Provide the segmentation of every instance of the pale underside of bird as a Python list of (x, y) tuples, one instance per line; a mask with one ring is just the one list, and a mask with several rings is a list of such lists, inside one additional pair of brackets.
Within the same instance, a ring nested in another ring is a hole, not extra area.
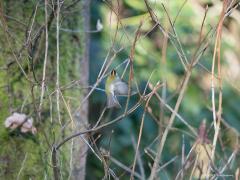
[(115, 107), (120, 108), (121, 106), (118, 101), (117, 96), (127, 96), (128, 94), (128, 84), (123, 81), (119, 78), (115, 80), (110, 86), (110, 94), (108, 95), (107, 102), (107, 108), (111, 108)]

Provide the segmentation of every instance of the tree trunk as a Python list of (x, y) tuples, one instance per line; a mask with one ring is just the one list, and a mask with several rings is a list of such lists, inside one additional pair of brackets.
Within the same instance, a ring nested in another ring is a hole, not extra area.
[[(54, 172), (50, 163), (52, 157), (52, 163), (57, 163), (56, 174), (58, 173), (62, 179), (66, 179), (70, 178), (79, 180), (84, 179), (85, 175), (86, 157), (88, 148), (84, 136), (73, 139), (72, 144), (68, 142), (58, 150), (51, 154), (51, 151), (57, 143), (66, 137), (77, 131), (83, 130), (87, 127), (88, 121), (88, 101), (81, 103), (87, 92), (88, 80), (88, 75), (89, 39), (87, 31), (89, 30), (89, 0), (77, 1), (59, 1), (61, 5), (59, 20), (60, 29), (59, 34), (59, 77), (60, 96), (57, 103), (56, 92), (57, 66), (56, 61), (57, 57), (56, 16), (56, 7), (57, 1), (53, 3), (49, 0), (47, 0), (47, 16), (45, 16), (44, 1), (10, 0), (0, 1), (0, 115), (0, 179), (53, 179)], [(21, 127), (12, 130), (4, 126), (5, 119), (10, 116), (13, 112), (21, 113), (33, 118), (33, 123), (37, 130), (36, 134), (21, 132)], [(42, 88), (42, 81), (46, 50), (46, 34), (48, 34), (48, 43), (45, 82), (44, 86), (45, 91), (41, 107), (40, 107)], [(72, 113), (81, 105), (81, 107), (77, 113)], [(56, 108), (58, 103), (60, 104), (60, 109)], [(47, 23), (48, 33), (45, 27)], [(73, 29), (79, 32), (71, 31)]]
[[(80, 83), (81, 87), (87, 87), (88, 85), (89, 69), (89, 37), (88, 33), (89, 29), (89, 7), (90, 1), (88, 0), (84, 0), (82, 3), (83, 7), (82, 8), (81, 16), (83, 17), (83, 27), (82, 29), (84, 30), (83, 45), (82, 43), (83, 50), (82, 54), (79, 58), (80, 62), (81, 62), (80, 69), (81, 75), (80, 79)], [(87, 150), (88, 148), (86, 142), (83, 140), (87, 140), (84, 135), (80, 137), (78, 137), (74, 140), (73, 159), (73, 174), (72, 179), (76, 180), (80, 180), (85, 178), (85, 170), (86, 164)], [(87, 126), (88, 120), (88, 101), (84, 101), (81, 107), (75, 118), (76, 124), (76, 130), (80, 131), (81, 130), (85, 130)], [(82, 91), (82, 95), (79, 100), (80, 104), (81, 103), (87, 93), (87, 89), (84, 89), (84, 91)]]

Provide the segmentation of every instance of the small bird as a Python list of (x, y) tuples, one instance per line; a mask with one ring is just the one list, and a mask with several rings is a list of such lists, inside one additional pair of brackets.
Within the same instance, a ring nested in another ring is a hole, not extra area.
[(108, 77), (106, 81), (105, 88), (106, 93), (107, 97), (107, 108), (111, 108), (115, 107), (120, 108), (121, 106), (118, 101), (116, 96), (119, 95), (127, 95), (128, 93), (128, 84), (120, 79), (115, 70), (113, 69)]

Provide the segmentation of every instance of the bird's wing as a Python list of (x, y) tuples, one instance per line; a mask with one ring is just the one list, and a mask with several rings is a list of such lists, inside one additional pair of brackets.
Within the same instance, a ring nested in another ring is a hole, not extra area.
[(115, 82), (114, 83), (114, 94), (117, 95), (127, 95), (128, 93), (128, 84), (125, 82), (120, 80)]

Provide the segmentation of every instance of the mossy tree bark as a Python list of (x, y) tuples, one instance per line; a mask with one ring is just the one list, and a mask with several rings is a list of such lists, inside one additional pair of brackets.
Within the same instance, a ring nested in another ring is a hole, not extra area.
[[(43, 178), (52, 179), (53, 173), (51, 163), (51, 150), (53, 145), (59, 143), (63, 139), (76, 131), (82, 130), (87, 127), (88, 119), (88, 100), (81, 104), (82, 100), (86, 93), (86, 88), (88, 84), (88, 48), (89, 40), (87, 31), (89, 27), (89, 1), (59, 1), (52, 3), (52, 1), (5, 0), (0, 2), (0, 93), (0, 142), (1, 146), (0, 151), (0, 179), (45, 179)], [(87, 149), (86, 139), (83, 135), (63, 145), (57, 152), (57, 159), (60, 175), (62, 179), (84, 179), (85, 172)], [(34, 125), (37, 129), (37, 133), (34, 135), (30, 133), (22, 133), (19, 128), (14, 130), (9, 130), (4, 127), (4, 120), (14, 112), (23, 113), (34, 119)], [(56, 2), (60, 2), (59, 37), (59, 85), (60, 97), (59, 99), (60, 109), (57, 108), (56, 89), (56, 56), (57, 52), (56, 27)], [(46, 24), (48, 31), (48, 49), (46, 66), (45, 85), (45, 91), (41, 108), (39, 108), (41, 100), (41, 89), (46, 49)], [(47, 17), (45, 14), (45, 3), (47, 3)], [(77, 32), (71, 29), (79, 30)]]
[[(89, 38), (88, 34), (89, 28), (89, 12), (90, 14), (89, 7), (90, 2), (89, 0), (85, 0), (82, 2), (82, 6), (81, 17), (85, 17), (83, 19), (82, 27), (83, 26), (84, 33), (82, 41), (83, 43), (81, 47), (83, 48), (83, 51), (81, 56), (77, 57), (77, 60), (80, 60), (81, 64), (80, 65), (80, 70), (81, 74), (80, 81), (80, 86), (85, 87), (89, 86), (88, 85), (89, 69)], [(85, 175), (86, 159), (87, 148), (88, 149), (86, 142), (83, 141), (87, 139), (83, 135), (83, 137), (75, 139), (74, 141), (73, 158), (74, 159), (73, 164), (73, 174), (72, 179), (84, 179)], [(78, 130), (85, 130), (87, 126), (88, 120), (87, 122), (88, 116), (88, 105), (87, 101), (86, 101), (81, 104), (81, 107), (78, 114), (75, 118), (76, 122), (76, 126)], [(80, 97), (79, 102), (83, 102), (82, 101), (86, 95), (87, 91), (83, 91), (82, 94), (81, 99)]]

